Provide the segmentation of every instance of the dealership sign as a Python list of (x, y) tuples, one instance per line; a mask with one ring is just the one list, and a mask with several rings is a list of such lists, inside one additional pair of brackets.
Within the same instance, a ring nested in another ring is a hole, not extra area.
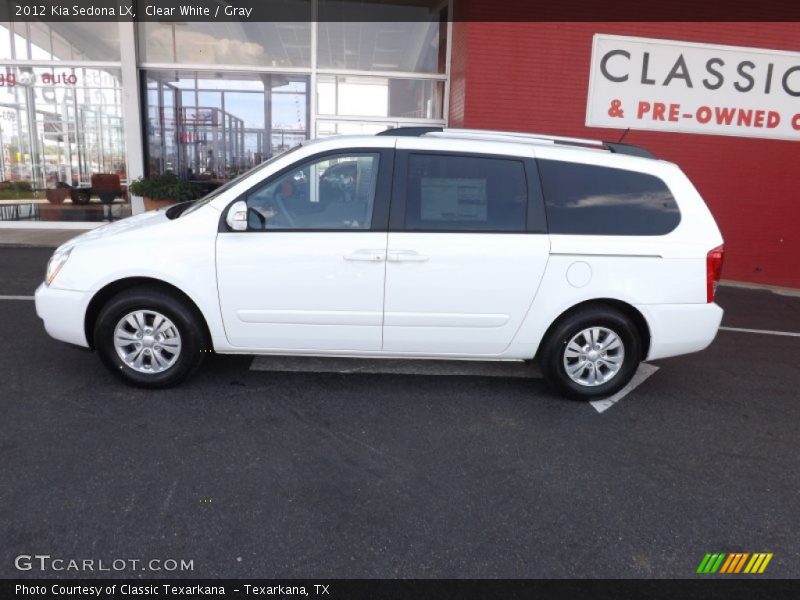
[(800, 141), (800, 53), (748, 48), (596, 34), (593, 43), (586, 120), (586, 126), (784, 139)]

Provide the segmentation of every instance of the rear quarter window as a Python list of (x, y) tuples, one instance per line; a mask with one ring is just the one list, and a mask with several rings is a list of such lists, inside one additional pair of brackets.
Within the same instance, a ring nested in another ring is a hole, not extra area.
[(680, 210), (671, 192), (663, 180), (652, 175), (627, 170), (553, 160), (538, 160), (542, 186), (547, 213), (549, 233), (558, 234), (611, 235), (653, 236), (666, 234), (674, 230), (680, 222)]

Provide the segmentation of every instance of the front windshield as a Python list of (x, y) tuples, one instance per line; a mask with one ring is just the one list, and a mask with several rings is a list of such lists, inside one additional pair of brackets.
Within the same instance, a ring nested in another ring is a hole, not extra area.
[(186, 209), (181, 212), (181, 216), (191, 213), (204, 206), (223, 193), (239, 183), (247, 177), (268, 166), (277, 160), (293, 152), (302, 146), (298, 145), (289, 150), (280, 154), (274, 156), (239, 175), (203, 197), (195, 201)]

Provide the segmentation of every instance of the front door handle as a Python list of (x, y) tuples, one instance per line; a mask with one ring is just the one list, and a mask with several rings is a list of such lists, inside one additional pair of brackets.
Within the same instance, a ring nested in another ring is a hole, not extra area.
[(422, 255), (412, 250), (397, 250), (388, 252), (388, 260), (395, 262), (423, 262), (428, 260), (428, 256)]
[(343, 256), (344, 260), (354, 261), (381, 262), (385, 260), (385, 250), (369, 249), (358, 249)]

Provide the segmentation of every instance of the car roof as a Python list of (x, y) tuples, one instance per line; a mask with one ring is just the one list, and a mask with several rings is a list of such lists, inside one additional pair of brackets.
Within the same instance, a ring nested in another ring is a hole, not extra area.
[(613, 153), (646, 158), (656, 158), (651, 152), (642, 147), (623, 143), (553, 135), (549, 134), (492, 130), (447, 128), (439, 127), (401, 127), (387, 130), (376, 134), (380, 136), (407, 137), (433, 137), (454, 140), (480, 141), (480, 140), (530, 144), (553, 145), (572, 147), (602, 149)]
[(332, 150), (352, 148), (373, 148), (377, 147), (440, 152), (456, 151), (474, 154), (487, 154), (570, 161), (647, 172), (661, 171), (660, 165), (672, 165), (672, 163), (658, 159), (645, 149), (635, 146), (602, 141), (542, 134), (466, 129), (447, 129), (439, 127), (402, 127), (381, 132), (376, 135), (347, 135), (326, 137), (302, 142), (309, 150)]
[[(640, 146), (615, 142), (537, 133), (454, 128), (413, 126), (387, 129), (372, 136), (363, 135), (333, 136), (343, 146), (363, 144), (367, 146), (374, 144), (377, 138), (392, 138), (404, 141), (398, 146), (407, 148), (416, 146), (409, 140), (438, 139), (447, 140), (457, 147), (478, 142), (499, 142), (511, 144), (543, 146), (556, 146), (560, 148), (598, 150), (610, 153), (649, 159), (657, 159), (650, 151)], [(334, 138), (320, 138), (301, 142), (305, 145), (318, 144)]]

